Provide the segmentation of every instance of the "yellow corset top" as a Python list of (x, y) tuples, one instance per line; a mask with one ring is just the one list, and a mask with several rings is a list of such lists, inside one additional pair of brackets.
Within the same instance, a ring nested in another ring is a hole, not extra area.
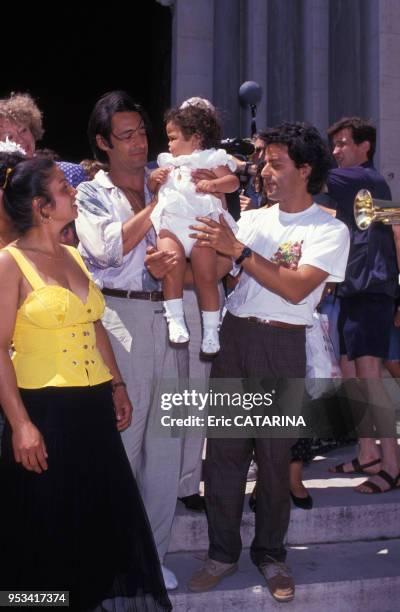
[(106, 382), (112, 378), (96, 345), (94, 322), (102, 317), (105, 305), (102, 294), (91, 279), (86, 267), (77, 250), (72, 247), (65, 247), (85, 273), (89, 280), (87, 300), (83, 302), (77, 295), (68, 289), (57, 285), (46, 285), (32, 265), (17, 247), (9, 246), (5, 248), (13, 257), (31, 286), (32, 290), (18, 310), (13, 337), (13, 354), (12, 358), (17, 378), (17, 383), (20, 388), (34, 389), (50, 386), (90, 386)]

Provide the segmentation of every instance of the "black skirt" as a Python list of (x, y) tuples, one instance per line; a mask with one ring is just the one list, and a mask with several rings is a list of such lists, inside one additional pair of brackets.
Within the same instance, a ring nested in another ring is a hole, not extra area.
[(0, 463), (0, 590), (70, 591), (70, 610), (89, 610), (108, 599), (107, 610), (118, 602), (123, 609), (135, 611), (171, 610), (171, 605), (165, 589), (158, 557), (146, 513), (117, 429), (110, 384), (106, 383), (94, 387), (50, 388), (35, 390), (21, 390), (21, 396), (31, 419), (43, 435), (48, 453), (48, 470), (40, 475), (26, 470), (14, 461), (10, 427), (6, 424), (3, 436)]

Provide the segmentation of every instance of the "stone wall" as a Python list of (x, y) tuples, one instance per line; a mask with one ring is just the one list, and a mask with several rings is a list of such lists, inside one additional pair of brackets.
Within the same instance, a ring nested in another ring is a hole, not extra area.
[(257, 126), (261, 128), (286, 120), (306, 120), (312, 122), (322, 131), (341, 116), (354, 114), (372, 118), (378, 127), (378, 145), (376, 162), (391, 185), (394, 197), (400, 200), (400, 54), (400, 0), (176, 0), (173, 4), (173, 29), (172, 104), (177, 104), (186, 98), (197, 95), (208, 98), (221, 109), (225, 136), (250, 135), (250, 112), (239, 107), (238, 88), (244, 80), (255, 80), (262, 86), (264, 94), (258, 109)]

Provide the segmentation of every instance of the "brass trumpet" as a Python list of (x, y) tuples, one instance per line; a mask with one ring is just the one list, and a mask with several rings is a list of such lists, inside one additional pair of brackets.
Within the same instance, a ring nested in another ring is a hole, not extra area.
[(357, 227), (361, 230), (366, 230), (372, 222), (380, 222), (386, 224), (400, 224), (400, 202), (394, 202), (387, 200), (383, 200), (372, 198), (371, 194), (367, 189), (363, 189), (357, 192), (354, 202), (354, 216)]

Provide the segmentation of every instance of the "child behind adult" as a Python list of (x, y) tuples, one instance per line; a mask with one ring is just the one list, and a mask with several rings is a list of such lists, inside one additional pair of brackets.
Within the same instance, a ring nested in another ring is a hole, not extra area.
[[(217, 148), (220, 141), (220, 128), (215, 111), (195, 105), (189, 105), (184, 108), (172, 109), (167, 112), (165, 120), (170, 152), (160, 154), (157, 160), (159, 168), (151, 173), (148, 184), (150, 190), (154, 192), (159, 189), (157, 205), (151, 215), (151, 219), (157, 233), (157, 245), (159, 250), (176, 251), (177, 263), (172, 271), (164, 278), (163, 287), (165, 300), (164, 304), (169, 332), (169, 339), (172, 344), (183, 344), (189, 342), (189, 333), (185, 323), (183, 305), (183, 290), (186, 258), (190, 258), (202, 316), (203, 330), (201, 353), (205, 356), (216, 355), (219, 350), (218, 328), (220, 319), (216, 252), (211, 248), (198, 248), (196, 240), (190, 237), (191, 227), (199, 216), (207, 216), (217, 221), (222, 213), (232, 229), (236, 231), (236, 224), (223, 205), (217, 194), (234, 192), (239, 186), (239, 182), (233, 171), (237, 165), (225, 150)], [(195, 184), (192, 179), (192, 172), (197, 169), (210, 170), (215, 178), (200, 181)]]

